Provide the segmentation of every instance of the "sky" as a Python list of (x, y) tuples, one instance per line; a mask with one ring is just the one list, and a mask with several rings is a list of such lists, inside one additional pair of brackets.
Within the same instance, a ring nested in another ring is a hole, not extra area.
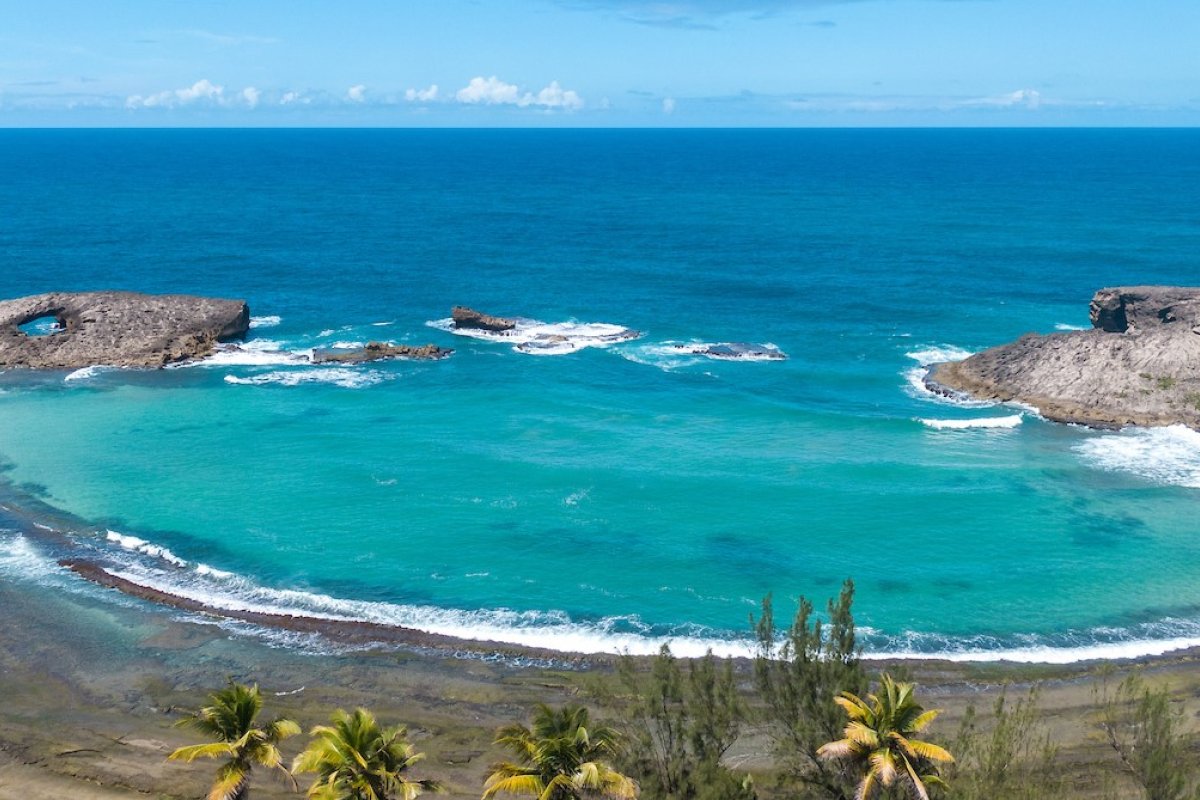
[(104, 2), (0, 0), (0, 127), (308, 127), (649, 127), (1200, 126), (1200, 0), (341, 0), (108, 0)]

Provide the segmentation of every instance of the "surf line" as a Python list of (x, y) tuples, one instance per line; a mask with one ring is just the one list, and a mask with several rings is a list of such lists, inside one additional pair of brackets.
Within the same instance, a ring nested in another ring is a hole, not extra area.
[(538, 659), (568, 667), (584, 669), (594, 665), (615, 663), (615, 655), (569, 653), (521, 645), (464, 639), (398, 626), (362, 620), (348, 620), (237, 609), (216, 608), (194, 599), (180, 596), (115, 575), (96, 562), (82, 559), (67, 558), (58, 561), (59, 565), (94, 584), (159, 605), (214, 618), (230, 619), (264, 627), (321, 636), (334, 642), (356, 645), (390, 645), (408, 649), (432, 651), (451, 657), (485, 657), (506, 660)]

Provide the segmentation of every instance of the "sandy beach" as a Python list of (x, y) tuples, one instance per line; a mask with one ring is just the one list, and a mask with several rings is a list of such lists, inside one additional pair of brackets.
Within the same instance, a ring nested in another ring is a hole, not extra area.
[[(30, 591), (25, 587), (0, 585), (0, 695), (7, 699), (0, 709), (0, 799), (24, 800), (67, 796), (95, 800), (141, 797), (198, 797), (204, 792), (213, 765), (168, 763), (166, 753), (196, 739), (173, 726), (183, 709), (193, 709), (228, 678), (261, 683), (272, 713), (290, 714), (306, 727), (323, 722), (336, 707), (368, 706), (385, 721), (405, 723), (417, 748), (427, 754), (419, 775), (445, 780), (450, 798), (477, 798), (488, 764), (501, 755), (490, 743), (496, 727), (523, 718), (535, 702), (559, 703), (584, 695), (590, 682), (610, 678), (614, 659), (600, 655), (548, 662), (542, 653), (507, 647), (503, 653), (468, 643), (391, 641), (382, 649), (364, 650), (358, 635), (341, 642), (311, 631), (288, 631), (310, 637), (304, 647), (285, 647), (236, 621), (222, 621), (94, 588), (79, 594)], [(1102, 668), (1097, 663), (1067, 666), (954, 664), (931, 661), (905, 663), (930, 706), (947, 709), (937, 733), (950, 738), (969, 703), (987, 710), (1005, 682), (1014, 682), (1020, 692), (1033, 680), (1043, 681), (1043, 707), (1050, 730), (1063, 741), (1061, 764), (1076, 780), (1080, 797), (1101, 780), (1118, 776), (1118, 767), (1094, 723), (1093, 689)], [(1119, 665), (1118, 674), (1143, 665), (1153, 681), (1168, 681), (1192, 711), (1194, 690), (1200, 685), (1200, 654), (1186, 652)], [(764, 735), (752, 729), (737, 745), (729, 760), (768, 784), (772, 765)], [(293, 797), (290, 787), (274, 775), (257, 774), (255, 797)], [(750, 664), (738, 664), (744, 687), (750, 686)]]

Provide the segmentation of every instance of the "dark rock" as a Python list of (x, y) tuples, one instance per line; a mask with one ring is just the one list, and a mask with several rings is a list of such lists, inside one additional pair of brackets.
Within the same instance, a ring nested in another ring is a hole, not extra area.
[(452, 310), (453, 327), (460, 328), (478, 329), (498, 332), (515, 329), (516, 322), (511, 319), (487, 315), (464, 306), (455, 306)]
[(1101, 427), (1183, 424), (1200, 430), (1200, 337), (1193, 331), (1200, 326), (1200, 288), (1139, 286), (1101, 289), (1090, 304), (1093, 329), (1046, 335), (1026, 334), (1013, 343), (985, 350), (962, 361), (937, 365), (925, 379), (931, 389), (952, 395), (959, 392), (979, 399), (1022, 402), (1034, 406), (1048, 419)]
[(453, 349), (444, 349), (432, 344), (418, 346), (396, 345), (380, 342), (369, 342), (364, 348), (341, 351), (327, 350), (314, 352), (313, 363), (361, 363), (385, 359), (400, 358), (416, 360), (437, 360), (447, 357), (453, 353)]
[[(249, 308), (245, 302), (183, 295), (150, 295), (128, 292), (89, 292), (85, 293), (53, 293), (0, 301), (0, 367), (19, 367), (39, 369), (75, 369), (97, 365), (137, 367), (155, 367), (210, 355), (218, 343), (244, 337), (249, 327)], [(56, 318), (58, 330), (45, 336), (30, 336), (19, 327), (44, 317)]]

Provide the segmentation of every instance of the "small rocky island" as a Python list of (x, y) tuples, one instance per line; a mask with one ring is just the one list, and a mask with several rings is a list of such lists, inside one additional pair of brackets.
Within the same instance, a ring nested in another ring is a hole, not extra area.
[[(76, 369), (95, 365), (160, 368), (164, 365), (212, 355), (218, 343), (243, 338), (249, 329), (250, 310), (244, 301), (181, 295), (151, 295), (129, 292), (89, 292), (81, 293), (52, 293), (0, 301), (0, 367), (43, 369)], [(29, 332), (21, 327), (40, 322), (47, 323), (42, 332)]]
[(313, 363), (332, 363), (355, 364), (396, 358), (414, 360), (438, 360), (449, 356), (455, 351), (430, 344), (417, 346), (403, 345), (394, 345), (384, 342), (372, 341), (362, 347), (348, 350), (315, 350), (312, 359)]
[(977, 399), (1021, 402), (1034, 406), (1050, 420), (1100, 427), (1183, 425), (1200, 430), (1200, 287), (1133, 286), (1100, 289), (1091, 300), (1090, 313), (1093, 329), (1044, 335), (1028, 334), (1012, 343), (983, 351), (962, 361), (937, 365), (926, 377), (927, 387), (950, 396), (964, 394)]

